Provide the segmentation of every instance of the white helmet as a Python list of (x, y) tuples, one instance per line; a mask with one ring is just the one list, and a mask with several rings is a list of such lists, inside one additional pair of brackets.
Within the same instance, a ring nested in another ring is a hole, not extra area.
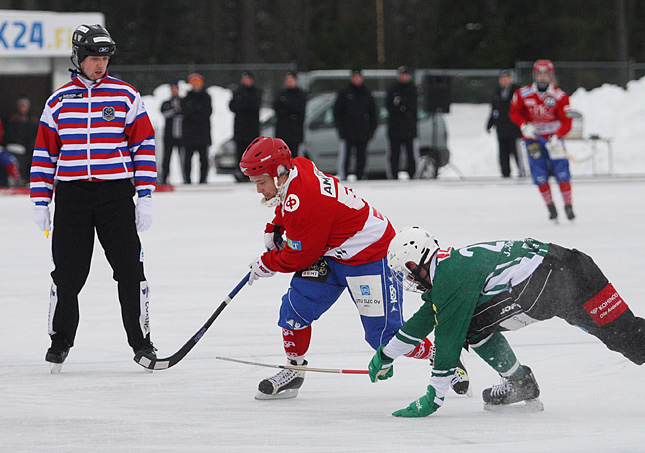
[(439, 249), (438, 243), (432, 234), (420, 227), (416, 226), (412, 226), (403, 229), (393, 238), (389, 246), (387, 254), (388, 264), (392, 271), (394, 276), (406, 290), (422, 292), (426, 291), (431, 288), (426, 282), (422, 282), (419, 275), (419, 268), (430, 261), (432, 257)]

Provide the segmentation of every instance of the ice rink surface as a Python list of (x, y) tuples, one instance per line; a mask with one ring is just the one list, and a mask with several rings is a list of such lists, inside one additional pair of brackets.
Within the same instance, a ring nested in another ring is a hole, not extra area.
[[(81, 320), (76, 342), (60, 375), (51, 375), (43, 357), (48, 346), (47, 321), (50, 261), (49, 242), (33, 224), (29, 200), (23, 196), (0, 196), (0, 229), (2, 233), (0, 315), (2, 320), (0, 374), (0, 451), (113, 451), (324, 452), (422, 451), (525, 452), (645, 452), (645, 369), (606, 349), (598, 340), (556, 318), (507, 335), (520, 360), (531, 367), (541, 387), (545, 412), (524, 414), (491, 413), (482, 411), (481, 390), (499, 382), (498, 375), (473, 353), (464, 354), (474, 390), (472, 399), (449, 393), (441, 410), (424, 419), (399, 419), (390, 415), (424, 393), (430, 373), (428, 363), (403, 358), (396, 361), (394, 378), (372, 385), (367, 376), (309, 373), (296, 400), (254, 401), (258, 382), (277, 370), (220, 361), (218, 355), (275, 364), (284, 364), (280, 331), (276, 324), (280, 299), (291, 277), (284, 274), (244, 287), (190, 354), (173, 369), (148, 373), (134, 362), (122, 328), (114, 281), (100, 245), (96, 244), (91, 274), (81, 294)], [(643, 281), (645, 266), (644, 179), (580, 178), (573, 181), (576, 223), (551, 224), (535, 186), (515, 180), (462, 182), (455, 180), (350, 183), (354, 190), (391, 219), (396, 229), (416, 223), (433, 232), (443, 246), (460, 246), (479, 241), (531, 237), (579, 249), (591, 255), (637, 315), (645, 316)], [(184, 187), (154, 196), (155, 220), (151, 229), (142, 234), (146, 274), (152, 293), (150, 309), (152, 336), (160, 357), (170, 355), (188, 340), (247, 272), (249, 262), (262, 251), (264, 226), (273, 213), (261, 205), (252, 185), (217, 182), (204, 187)], [(314, 326), (308, 358), (310, 366), (329, 368), (366, 368), (373, 352), (363, 340), (359, 317), (347, 293)], [(406, 319), (419, 307), (419, 295), (407, 292), (405, 303)], [(562, 215), (561, 196), (554, 185), (554, 197)]]

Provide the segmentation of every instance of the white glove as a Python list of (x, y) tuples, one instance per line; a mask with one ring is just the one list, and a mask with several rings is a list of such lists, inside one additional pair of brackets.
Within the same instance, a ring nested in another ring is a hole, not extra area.
[(520, 128), (523, 136), (528, 139), (535, 139), (537, 138), (537, 134), (535, 126), (531, 123), (524, 123)]
[(139, 197), (135, 209), (135, 220), (137, 231), (141, 232), (145, 231), (150, 228), (153, 219), (152, 202), (152, 197)]
[(549, 153), (549, 157), (552, 159), (565, 159), (566, 155), (564, 147), (561, 139), (555, 134), (551, 136), (546, 144), (546, 148)]
[(251, 271), (250, 276), (248, 282), (249, 285), (252, 285), (254, 281), (260, 278), (265, 278), (275, 276), (276, 272), (268, 268), (263, 262), (261, 256), (252, 261), (250, 264)]
[(266, 225), (264, 236), (264, 240), (265, 246), (268, 250), (281, 250), (285, 247), (285, 243), (282, 237), (283, 227), (281, 226), (270, 223)]
[(34, 213), (34, 220), (35, 224), (39, 227), (41, 231), (46, 231), (51, 230), (51, 223), (50, 210), (49, 206), (39, 205), (33, 205)]

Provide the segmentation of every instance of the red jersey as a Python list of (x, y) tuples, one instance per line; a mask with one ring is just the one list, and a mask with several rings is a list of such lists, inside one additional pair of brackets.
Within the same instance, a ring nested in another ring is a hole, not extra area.
[(535, 127), (538, 134), (546, 138), (555, 134), (561, 139), (570, 131), (572, 122), (569, 116), (570, 107), (568, 94), (551, 84), (545, 92), (539, 92), (534, 84), (517, 89), (511, 101), (509, 115), (511, 119), (518, 127), (526, 123), (532, 123)]
[(262, 255), (262, 260), (267, 267), (278, 272), (295, 272), (309, 267), (319, 258), (324, 255), (350, 265), (360, 265), (383, 259), (386, 255), (389, 244), (396, 233), (388, 219), (373, 208), (363, 199), (355, 195), (353, 191), (343, 186), (337, 178), (322, 173), (311, 160), (301, 157), (297, 157), (292, 160), (294, 166), (286, 183), (284, 198), (282, 204), (276, 207), (273, 223), (285, 227), (286, 245), (284, 249), (267, 252)]

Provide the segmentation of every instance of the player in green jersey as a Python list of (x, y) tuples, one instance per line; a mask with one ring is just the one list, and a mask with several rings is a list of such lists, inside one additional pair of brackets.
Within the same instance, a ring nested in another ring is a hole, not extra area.
[(440, 249), (436, 240), (430, 233), (419, 227), (409, 227), (397, 234), (388, 248), (388, 264), (406, 289), (421, 292), (424, 303), (387, 344), (379, 348), (369, 364), (370, 379), (374, 382), (393, 376), (393, 360), (413, 348), (434, 329), (436, 354), (433, 371), (426, 394), (392, 415), (406, 417), (423, 417), (431, 414), (441, 407), (463, 347), (467, 345), (500, 374), (503, 382), (483, 391), (484, 409), (498, 409), (524, 401), (524, 407), (542, 410), (538, 385), (529, 367), (521, 364), (501, 332), (518, 329), (534, 322), (559, 317), (600, 339), (609, 349), (619, 352), (637, 365), (645, 364), (645, 319), (636, 317), (602, 272), (589, 256), (579, 251), (531, 239), (484, 242), (460, 248)]

